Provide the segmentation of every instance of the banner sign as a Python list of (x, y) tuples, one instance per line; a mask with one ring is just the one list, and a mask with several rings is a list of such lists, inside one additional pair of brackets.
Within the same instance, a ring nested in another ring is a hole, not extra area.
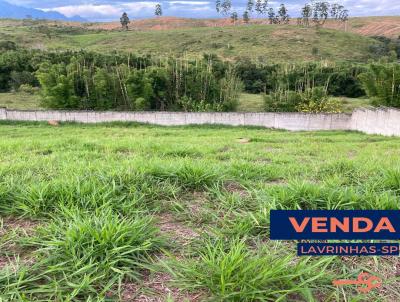
[(335, 240), (371, 240), (375, 239), (382, 240), (396, 240), (400, 239), (400, 211), (394, 210), (286, 210), (272, 210), (270, 218), (270, 236), (271, 240), (326, 240), (330, 239)]

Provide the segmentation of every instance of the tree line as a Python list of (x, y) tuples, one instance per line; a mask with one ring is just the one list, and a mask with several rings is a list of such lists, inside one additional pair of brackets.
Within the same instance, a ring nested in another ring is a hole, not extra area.
[[(297, 18), (297, 24), (308, 27), (312, 24), (319, 26), (324, 25), (328, 18), (344, 23), (348, 20), (349, 12), (343, 5), (336, 3), (331, 3), (324, 1), (313, 1), (310, 3), (305, 4), (300, 13), (301, 17)], [(270, 24), (288, 24), (291, 18), (287, 7), (283, 2), (277, 9), (269, 5), (269, 0), (248, 0), (245, 10), (243, 13), (242, 18), (244, 23), (249, 23), (250, 19), (254, 14), (258, 17), (267, 17)], [(232, 22), (234, 23), (239, 20), (238, 13), (234, 8), (231, 0), (216, 0), (215, 7), (217, 12), (225, 17), (230, 16)]]
[(0, 91), (4, 92), (29, 87), (39, 87), (45, 106), (49, 108), (68, 109), (88, 109), (105, 110), (109, 109), (138, 110), (219, 111), (234, 110), (241, 92), (261, 93), (273, 98), (276, 110), (287, 108), (285, 103), (294, 104), (294, 100), (303, 104), (305, 99), (314, 99), (319, 95), (322, 88), (326, 96), (335, 96), (358, 97), (367, 95), (378, 105), (400, 107), (400, 71), (397, 63), (390, 63), (396, 59), (390, 59), (390, 54), (396, 55), (396, 51), (390, 49), (400, 43), (383, 44), (390, 50), (387, 58), (372, 64), (327, 63), (318, 62), (261, 64), (247, 59), (239, 59), (235, 62), (224, 61), (214, 55), (206, 55), (202, 58), (194, 60), (170, 57), (164, 58), (115, 52), (107, 54), (83, 51), (51, 52), (19, 48), (12, 42), (1, 42), (0, 51)]
[[(302, 8), (300, 13), (301, 17), (297, 18), (297, 24), (303, 26), (308, 27), (313, 24), (317, 26), (323, 26), (328, 19), (329, 18), (336, 21), (344, 23), (348, 21), (349, 15), (349, 11), (343, 5), (336, 3), (332, 3), (324, 1), (316, 1), (314, 0), (310, 3), (306, 3)], [(247, 2), (245, 11), (243, 12), (242, 19), (245, 24), (249, 23), (252, 16), (255, 13), (257, 17), (267, 17), (270, 24), (288, 24), (291, 19), (287, 6), (283, 3), (276, 9), (269, 5), (269, 0), (248, 0)], [(215, 4), (215, 8), (218, 13), (225, 17), (230, 17), (232, 23), (236, 23), (239, 19), (239, 15), (232, 5), (232, 0), (216, 0)], [(130, 19), (125, 11), (119, 20), (123, 29), (127, 29), (130, 23)], [(161, 4), (157, 3), (155, 6), (154, 14), (158, 17), (162, 16), (163, 12)]]

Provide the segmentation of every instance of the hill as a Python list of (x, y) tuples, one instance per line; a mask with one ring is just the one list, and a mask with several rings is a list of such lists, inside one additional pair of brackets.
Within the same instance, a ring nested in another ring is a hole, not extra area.
[[(330, 20), (323, 27), (351, 32), (365, 36), (384, 36), (392, 38), (400, 36), (400, 16), (387, 16), (385, 17), (358, 17), (349, 19), (347, 25)], [(199, 27), (219, 27), (232, 26), (231, 20), (225, 19), (197, 19), (170, 17), (161, 17), (163, 18), (151, 19), (133, 20), (131, 24), (131, 30), (160, 30), (177, 29)], [(107, 23), (90, 23), (83, 25), (89, 29), (100, 29), (113, 30), (121, 28), (119, 22), (111, 22)], [(265, 19), (252, 19), (249, 24), (257, 25), (268, 24), (269, 21)], [(295, 26), (297, 21), (293, 19), (290, 23)], [(242, 21), (238, 21), (238, 25), (242, 25)]]
[(84, 22), (87, 21), (79, 16), (69, 18), (62, 14), (54, 11), (45, 11), (37, 9), (24, 7), (15, 5), (5, 1), (0, 0), (0, 18), (4, 18), (25, 19), (25, 18), (42, 19), (56, 20), (75, 21)]
[[(247, 57), (261, 61), (303, 61), (320, 60), (364, 62), (373, 57), (370, 51), (372, 45), (378, 45), (379, 42), (371, 38), (348, 32), (332, 29), (303, 28), (293, 25), (274, 25), (262, 24), (219, 26), (203, 26), (205, 20), (160, 18), (133, 22), (130, 31), (115, 30), (106, 30), (104, 24), (96, 23), (33, 22), (29, 24), (22, 21), (5, 20), (0, 22), (0, 40), (11, 40), (25, 47), (45, 49), (82, 49), (106, 52), (111, 51), (127, 51), (139, 53), (150, 53), (163, 56), (169, 54), (178, 55), (197, 56), (207, 53), (213, 53), (227, 59), (234, 59), (238, 57)], [(180, 27), (170, 29), (166, 25)], [(178, 20), (184, 20), (185, 24), (180, 24)], [(112, 22), (106, 25), (112, 29)], [(140, 30), (137, 24), (142, 24)], [(166, 30), (151, 30), (155, 28)]]

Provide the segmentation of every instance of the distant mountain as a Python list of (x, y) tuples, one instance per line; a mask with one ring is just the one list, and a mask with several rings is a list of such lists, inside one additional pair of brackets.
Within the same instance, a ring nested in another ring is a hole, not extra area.
[(11, 4), (8, 2), (0, 0), (0, 18), (24, 19), (27, 18), (56, 20), (71, 21), (86, 22), (87, 20), (79, 16), (70, 17), (70, 18), (58, 12), (52, 11), (45, 11), (38, 9), (23, 7)]

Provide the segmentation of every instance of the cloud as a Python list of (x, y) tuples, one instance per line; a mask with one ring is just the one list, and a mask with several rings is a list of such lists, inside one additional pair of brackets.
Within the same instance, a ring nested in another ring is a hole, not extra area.
[(119, 15), (122, 11), (120, 9), (114, 6), (110, 5), (96, 5), (87, 4), (83, 5), (72, 5), (66, 6), (56, 7), (49, 9), (42, 9), (45, 11), (56, 11), (61, 13), (68, 17), (79, 15), (85, 18), (90, 18), (105, 17)]
[(153, 15), (155, 5), (159, 2), (136, 2), (132, 3), (118, 3), (113, 5), (109, 4), (92, 4), (74, 5), (62, 6), (50, 8), (42, 9), (48, 11), (56, 11), (61, 13), (69, 17), (78, 15), (82, 17), (90, 20), (103, 21), (115, 20), (121, 16), (123, 12), (127, 12), (129, 16), (136, 17), (141, 17)]
[(169, 1), (168, 3), (172, 5), (179, 4), (177, 5), (181, 5), (198, 6), (209, 5), (210, 3), (211, 2), (201, 1)]

